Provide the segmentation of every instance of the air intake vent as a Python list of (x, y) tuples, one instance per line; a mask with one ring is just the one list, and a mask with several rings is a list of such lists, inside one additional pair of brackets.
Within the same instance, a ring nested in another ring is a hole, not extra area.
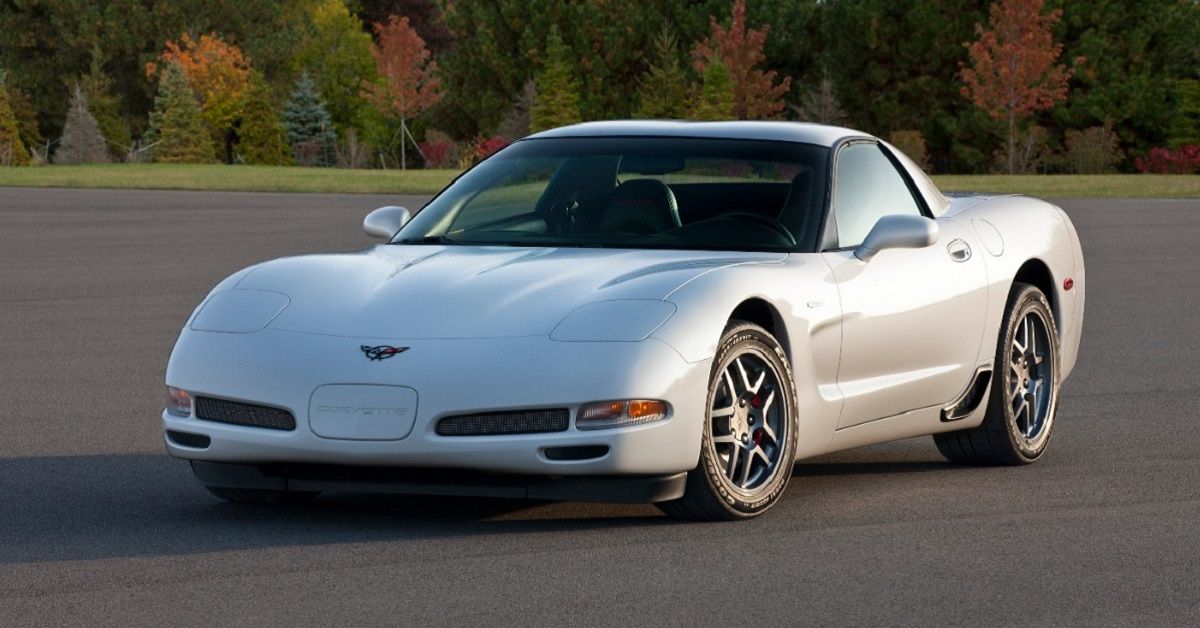
[(290, 412), (277, 408), (198, 396), (195, 400), (195, 413), (198, 419), (222, 423), (280, 430), (294, 430), (296, 426), (295, 419)]
[(211, 443), (211, 439), (209, 436), (183, 432), (172, 430), (167, 430), (166, 434), (172, 443), (181, 446), (199, 449), (205, 449), (209, 447)]
[(515, 434), (542, 433), (567, 431), (569, 424), (569, 411), (563, 407), (554, 409), (538, 409), (482, 413), (452, 416), (441, 419), (437, 425), (436, 433), (443, 436), (469, 436)]

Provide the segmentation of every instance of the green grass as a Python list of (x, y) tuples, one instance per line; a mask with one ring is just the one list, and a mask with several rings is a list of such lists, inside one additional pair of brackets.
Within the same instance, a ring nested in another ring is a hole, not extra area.
[(169, 189), (192, 190), (401, 194), (432, 194), (440, 190), (459, 173), (455, 170), (348, 170), (332, 168), (316, 168), (253, 166), (158, 164), (113, 164), (103, 165), (0, 168), (0, 186), (139, 189)]
[[(438, 191), (453, 179), (457, 170), (348, 170), (325, 168), (209, 165), (135, 164), (107, 165), (0, 168), (0, 186), (247, 191), (406, 194), (428, 195)], [(1164, 175), (1015, 175), (943, 175), (934, 178), (944, 191), (967, 191), (997, 193), (1017, 193), (1049, 198), (1200, 198), (1200, 176)]]
[(1200, 175), (1134, 175), (943, 175), (934, 177), (935, 182), (944, 191), (1003, 193), (1016, 193), (1046, 198), (1200, 198)]

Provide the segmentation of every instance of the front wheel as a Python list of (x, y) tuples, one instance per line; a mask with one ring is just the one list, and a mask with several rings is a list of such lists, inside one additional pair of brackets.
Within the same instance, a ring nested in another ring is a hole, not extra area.
[(1044, 453), (1050, 437), (1056, 414), (1060, 383), (1059, 340), (1052, 310), (1044, 292), (1031, 285), (1018, 283), (1013, 286), (998, 340), (990, 394), (984, 422), (976, 428), (934, 435), (938, 450), (953, 463), (980, 465), (1015, 465), (1032, 463)]
[(661, 510), (676, 518), (696, 520), (731, 520), (760, 515), (777, 502), (791, 475), (797, 435), (795, 388), (790, 367), (781, 346), (766, 330), (753, 324), (737, 322), (731, 325), (723, 335), (711, 370), (706, 417), (698, 466), (688, 473), (686, 489), (683, 498), (658, 504)]

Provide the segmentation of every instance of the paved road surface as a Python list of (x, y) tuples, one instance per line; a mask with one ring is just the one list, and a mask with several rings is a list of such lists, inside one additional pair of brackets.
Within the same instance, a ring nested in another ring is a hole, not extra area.
[(1044, 462), (1021, 469), (960, 469), (943, 463), (928, 438), (863, 449), (800, 464), (784, 501), (765, 518), (738, 524), (677, 524), (650, 507), (339, 495), (296, 508), (254, 509), (219, 503), (196, 485), (185, 465), (164, 455), (159, 435), (162, 371), (177, 330), (202, 295), (225, 274), (258, 260), (305, 252), (355, 249), (369, 243), (357, 227), (365, 211), (381, 204), (420, 204), (416, 198), (0, 189), (0, 624), (213, 623), (463, 623), (749, 625), (764, 622), (795, 624), (1195, 624), (1200, 618), (1200, 312), (1200, 201), (1071, 201), (1063, 203), (1079, 227), (1088, 260), (1088, 311), (1080, 367), (1065, 387), (1052, 448)]

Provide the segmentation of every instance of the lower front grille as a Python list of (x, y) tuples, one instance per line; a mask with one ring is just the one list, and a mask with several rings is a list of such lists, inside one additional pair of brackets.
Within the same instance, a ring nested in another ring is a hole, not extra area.
[(473, 436), (559, 432), (568, 430), (569, 424), (569, 411), (565, 408), (555, 408), (492, 412), (450, 416), (442, 419), (437, 423), (436, 434), (444, 436)]
[(197, 418), (208, 421), (245, 426), (256, 427), (279, 430), (294, 430), (297, 425), (291, 412), (278, 408), (205, 397), (195, 397), (195, 414)]

